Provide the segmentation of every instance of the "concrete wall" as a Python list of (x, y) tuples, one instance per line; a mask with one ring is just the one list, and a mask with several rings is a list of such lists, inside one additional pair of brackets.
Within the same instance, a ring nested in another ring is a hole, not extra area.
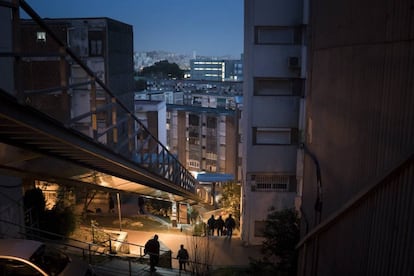
[[(414, 193), (413, 184), (414, 118), (414, 84), (413, 80), (414, 64), (414, 55), (412, 3), (408, 1), (318, 1), (312, 1), (311, 26), (310, 77), (307, 99), (307, 145), (318, 160), (321, 168), (323, 205), (321, 216), (321, 224), (332, 215), (337, 215), (336, 219), (317, 234), (307, 244), (307, 249), (301, 248), (300, 275), (379, 275), (385, 273), (389, 275), (410, 275), (414, 269), (409, 257), (413, 251), (413, 212), (412, 197)], [(310, 229), (316, 228), (314, 207), (317, 189), (315, 164), (307, 154), (304, 169), (303, 208), (308, 218)], [(407, 165), (396, 173), (389, 173), (405, 161)], [(363, 192), (367, 192), (362, 199), (358, 195)]]

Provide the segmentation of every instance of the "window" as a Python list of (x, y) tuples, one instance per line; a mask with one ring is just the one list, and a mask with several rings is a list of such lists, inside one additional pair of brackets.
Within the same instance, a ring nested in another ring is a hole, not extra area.
[(188, 167), (190, 168), (199, 169), (200, 167), (200, 162), (195, 160), (189, 160), (187, 163)]
[(37, 42), (40, 42), (45, 43), (46, 41), (46, 32), (40, 31), (36, 33), (36, 38)]
[(193, 114), (189, 114), (188, 119), (189, 125), (194, 126), (199, 126), (199, 122), (200, 120), (199, 116)]
[(252, 177), (252, 190), (257, 191), (289, 191), (289, 185), (291, 181), (291, 176), (287, 175), (255, 175), (253, 176)]
[(88, 35), (89, 37), (89, 55), (92, 56), (103, 56), (104, 54), (104, 43), (103, 45), (104, 40), (104, 36), (103, 32), (99, 31), (89, 31)]
[(300, 28), (293, 27), (275, 26), (255, 26), (255, 43), (258, 44), (299, 44), (300, 42), (301, 33)]
[(299, 96), (303, 96), (303, 89), (304, 79), (289, 79), (273, 78), (269, 78), (255, 77), (254, 80), (254, 96), (277, 96), (286, 95)]
[(208, 116), (207, 119), (207, 128), (216, 129), (217, 127), (217, 119), (214, 117)]
[(102, 42), (101, 40), (90, 40), (90, 49), (89, 47), (90, 52), (90, 56), (101, 56), (103, 55)]
[(292, 143), (291, 130), (290, 128), (272, 128), (256, 127), (254, 128), (253, 129), (253, 144), (258, 145), (287, 145)]

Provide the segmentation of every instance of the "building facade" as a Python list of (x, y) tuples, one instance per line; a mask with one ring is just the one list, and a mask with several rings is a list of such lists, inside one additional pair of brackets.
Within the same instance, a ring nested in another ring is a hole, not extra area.
[(223, 110), (208, 108), (172, 105), (168, 106), (167, 130), (168, 144), (171, 152), (177, 154), (181, 162), (185, 165), (188, 170), (195, 172), (206, 172), (223, 173), (235, 175), (237, 168), (237, 127), (235, 114), (235, 110)]
[[(61, 60), (59, 56), (59, 45), (37, 24), (31, 20), (23, 20), (21, 26), (21, 47), (24, 52), (34, 51), (39, 56), (22, 58), (22, 70), (25, 76), (22, 86), (27, 96), (26, 101), (30, 101), (32, 105), (53, 117), (63, 121), (67, 121), (74, 117), (91, 111), (91, 96), (90, 87), (83, 85), (65, 88), (73, 84), (86, 83), (90, 80), (87, 73), (75, 62), (68, 60)], [(129, 110), (133, 111), (133, 37), (132, 26), (109, 18), (64, 18), (62, 19), (48, 19), (44, 21), (53, 32), (85, 64), (92, 70), (96, 77), (100, 79)], [(97, 105), (105, 105), (110, 101), (101, 87), (97, 84), (96, 91), (98, 98)], [(108, 118), (98, 116), (98, 128), (105, 129)], [(86, 125), (78, 124), (77, 128), (89, 135), (92, 130)], [(66, 90), (62, 93), (53, 93), (49, 87), (58, 87)], [(127, 135), (126, 129), (119, 129), (119, 135), (121, 139)], [(102, 141), (107, 140), (106, 136), (101, 136)]]
[[(166, 136), (166, 144), (170, 152), (174, 154), (187, 169), (195, 173), (206, 172), (230, 174), (236, 177), (239, 170), (238, 151), (238, 113), (236, 100), (237, 96), (232, 93), (239, 90), (230, 85), (213, 88), (213, 84), (205, 83), (201, 84), (184, 81), (179, 81), (180, 84), (171, 86), (171, 83), (158, 84), (158, 89), (141, 91), (136, 93), (136, 105), (135, 110), (142, 109), (140, 103), (163, 102), (166, 106), (166, 121), (157, 123), (163, 125)], [(234, 92), (226, 94), (220, 91), (229, 89)], [(140, 114), (145, 122), (145, 116), (150, 116), (144, 112)]]
[(190, 59), (190, 70), (191, 80), (212, 81), (222, 82), (225, 81), (242, 81), (243, 77), (243, 64), (242, 60), (220, 60), (203, 58), (201, 59)]
[(306, 105), (306, 148), (304, 163), (304, 175), (301, 234), (302, 239), (297, 247), (300, 253), (298, 275), (412, 275), (414, 271), (412, 257), (414, 250), (414, 185), (414, 81), (414, 55), (412, 2), (405, 1), (377, 2), (370, 1), (342, 0), (333, 2), (316, 0), (311, 2), (310, 29), (309, 74)]
[(300, 146), (303, 131), (305, 70), (306, 66), (306, 38), (305, 34), (307, 21), (304, 0), (246, 0), (244, 8), (245, 12), (244, 37), (244, 71), (243, 102), (241, 123), (242, 163), (242, 200), (240, 229), (242, 240), (248, 244), (260, 244), (263, 240), (263, 230), (270, 208), (277, 210), (299, 207), (300, 203), (300, 188), (302, 184), (302, 153)]

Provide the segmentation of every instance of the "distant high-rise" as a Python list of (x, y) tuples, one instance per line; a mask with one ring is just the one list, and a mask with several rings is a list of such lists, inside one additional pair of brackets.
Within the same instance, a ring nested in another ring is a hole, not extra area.
[(191, 80), (214, 81), (222, 82), (225, 81), (242, 81), (243, 77), (243, 65), (242, 60), (220, 60), (208, 58), (199, 58), (190, 60), (190, 70)]

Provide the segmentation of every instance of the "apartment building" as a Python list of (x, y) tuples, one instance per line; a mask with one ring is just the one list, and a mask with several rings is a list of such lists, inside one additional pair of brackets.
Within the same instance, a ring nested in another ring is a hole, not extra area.
[[(238, 170), (238, 118), (238, 113), (236, 100), (237, 96), (230, 93), (226, 94), (217, 91), (232, 89), (238, 91), (234, 86), (215, 87), (207, 82), (202, 84), (184, 81), (179, 84), (180, 88), (166, 81), (158, 90), (147, 90), (136, 93), (136, 112), (144, 122), (152, 116), (141, 104), (150, 105), (159, 105), (162, 101), (166, 107), (166, 118), (165, 122), (159, 121), (153, 123), (162, 126), (158, 132), (154, 129), (156, 133), (166, 135), (166, 144), (170, 152), (176, 155), (182, 164), (189, 170), (195, 173), (206, 172), (237, 175)], [(209, 92), (211, 88), (216, 92)], [(146, 111), (141, 113), (138, 109)]]
[(298, 207), (300, 203), (300, 188), (302, 184), (302, 152), (299, 148), (302, 139), (304, 108), (304, 89), (306, 61), (306, 11), (303, 0), (245, 0), (244, 5), (245, 16), (244, 33), (244, 69), (243, 102), (241, 123), (242, 163), (242, 199), (240, 227), (242, 240), (248, 244), (260, 244), (263, 240), (263, 231), (269, 210), (272, 206), (276, 210)]
[[(90, 111), (90, 88), (86, 84), (67, 88), (70, 84), (85, 83), (90, 81), (86, 73), (77, 63), (70, 60), (62, 60), (59, 56), (59, 45), (37, 24), (31, 20), (22, 20), (20, 36), (21, 40), (20, 44), (23, 52), (35, 52), (37, 56), (24, 57), (22, 61), (22, 70), (25, 77), (22, 86), (26, 94), (26, 100), (39, 109), (60, 120), (65, 121)], [(54, 34), (78, 56), (115, 95), (129, 110), (133, 111), (133, 37), (132, 26), (109, 18), (60, 18), (58, 19), (45, 19), (44, 21)], [(105, 105), (109, 100), (101, 87), (97, 85), (96, 92), (99, 97), (97, 105)], [(105, 130), (107, 118), (99, 118), (98, 127)], [(86, 125), (79, 124), (77, 128), (84, 132), (88, 133), (92, 130)], [(119, 137), (127, 136), (126, 129), (119, 129)], [(55, 92), (65, 89), (64, 93), (54, 93), (49, 87), (59, 88)], [(101, 139), (106, 140), (105, 135)]]
[(172, 105), (168, 105), (169, 116), (167, 119), (168, 139), (168, 144), (172, 153), (176, 152), (181, 162), (186, 165), (187, 169), (194, 172), (208, 172), (232, 174), (235, 175), (237, 167), (237, 127), (235, 114), (235, 110), (228, 110), (198, 107)]

